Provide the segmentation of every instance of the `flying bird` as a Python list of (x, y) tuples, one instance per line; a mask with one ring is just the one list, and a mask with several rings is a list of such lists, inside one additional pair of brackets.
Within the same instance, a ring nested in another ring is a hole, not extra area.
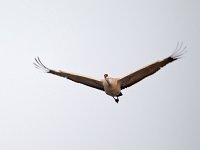
[(185, 52), (186, 47), (183, 47), (183, 46), (182, 42), (180, 45), (178, 42), (175, 51), (168, 57), (159, 61), (157, 61), (149, 65), (127, 75), (121, 78), (115, 78), (109, 77), (109, 75), (108, 74), (104, 74), (104, 79), (100, 80), (84, 76), (77, 74), (66, 72), (65, 72), (61, 70), (58, 71), (47, 68), (41, 61), (39, 57), (35, 58), (35, 60), (34, 64), (36, 68), (48, 73), (62, 77), (73, 81), (79, 83), (83, 84), (90, 87), (95, 88), (99, 90), (104, 91), (107, 95), (112, 96), (117, 104), (119, 101), (119, 97), (123, 95), (120, 91), (131, 86), (135, 84), (145, 78), (155, 73), (161, 69), (163, 67), (169, 63), (170, 63), (180, 58), (186, 51)]

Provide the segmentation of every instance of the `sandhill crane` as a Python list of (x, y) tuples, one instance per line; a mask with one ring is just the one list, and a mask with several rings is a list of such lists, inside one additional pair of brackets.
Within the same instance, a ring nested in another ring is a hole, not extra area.
[(122, 90), (131, 86), (145, 78), (153, 74), (169, 63), (170, 63), (178, 59), (182, 56), (185, 51), (186, 47), (183, 48), (183, 44), (181, 43), (180, 45), (178, 42), (175, 51), (168, 57), (159, 61), (153, 63), (145, 67), (127, 75), (121, 78), (113, 78), (108, 76), (108, 74), (104, 74), (104, 79), (100, 80), (72, 73), (65, 72), (60, 70), (58, 71), (50, 69), (43, 65), (43, 64), (39, 58), (40, 57), (35, 58), (35, 62), (34, 64), (36, 68), (48, 73), (63, 77), (78, 83), (80, 83), (90, 87), (98, 89), (104, 91), (107, 95), (112, 96), (117, 103), (119, 102), (119, 98), (118, 97), (122, 96), (121, 90)]

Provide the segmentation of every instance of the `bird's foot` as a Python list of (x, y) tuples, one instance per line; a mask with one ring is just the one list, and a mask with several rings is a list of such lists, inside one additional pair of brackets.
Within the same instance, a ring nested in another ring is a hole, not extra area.
[(119, 101), (118, 97), (116, 100), (115, 98), (116, 103), (120, 102)]
[(116, 103), (120, 102), (119, 101), (118, 96), (117, 98), (113, 97)]

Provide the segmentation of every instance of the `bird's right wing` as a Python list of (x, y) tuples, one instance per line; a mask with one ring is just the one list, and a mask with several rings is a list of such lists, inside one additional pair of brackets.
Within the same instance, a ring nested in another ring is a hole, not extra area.
[(174, 53), (168, 57), (164, 59), (151, 64), (145, 67), (127, 75), (121, 78), (120, 79), (121, 85), (121, 89), (123, 89), (129, 87), (145, 78), (155, 73), (161, 69), (163, 67), (169, 63), (170, 63), (180, 58), (182, 58), (181, 57), (185, 51), (186, 47), (185, 46), (182, 50), (182, 43), (179, 47), (179, 42), (176, 47), (176, 49)]
[(90, 87), (98, 89), (104, 91), (104, 89), (103, 84), (101, 80), (94, 79), (89, 77), (87, 77), (80, 75), (72, 73), (69, 73), (61, 71), (57, 71), (50, 69), (43, 65), (38, 56), (36, 59), (35, 57), (35, 61), (34, 64), (36, 68), (41, 70), (47, 73), (53, 74), (59, 76), (66, 78), (75, 82), (83, 84)]

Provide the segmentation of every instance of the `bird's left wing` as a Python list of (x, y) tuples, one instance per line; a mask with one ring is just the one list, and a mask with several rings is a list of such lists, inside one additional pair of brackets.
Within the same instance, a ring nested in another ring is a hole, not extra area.
[(72, 73), (69, 73), (61, 71), (57, 71), (50, 69), (43, 65), (38, 56), (36, 59), (35, 57), (35, 60), (34, 64), (36, 68), (41, 70), (47, 73), (53, 74), (58, 76), (66, 78), (75, 82), (83, 84), (90, 87), (98, 89), (104, 91), (104, 89), (103, 84), (101, 80), (94, 79), (89, 77), (87, 77), (80, 75)]
[(185, 46), (182, 50), (182, 42), (180, 46), (179, 47), (179, 42), (176, 47), (176, 49), (174, 53), (168, 57), (160, 61), (158, 61), (143, 68), (137, 71), (125, 76), (125, 77), (120, 78), (121, 88), (122, 89), (129, 87), (145, 78), (157, 72), (158, 71), (163, 67), (169, 63), (170, 63), (180, 58), (185, 51), (186, 47)]

